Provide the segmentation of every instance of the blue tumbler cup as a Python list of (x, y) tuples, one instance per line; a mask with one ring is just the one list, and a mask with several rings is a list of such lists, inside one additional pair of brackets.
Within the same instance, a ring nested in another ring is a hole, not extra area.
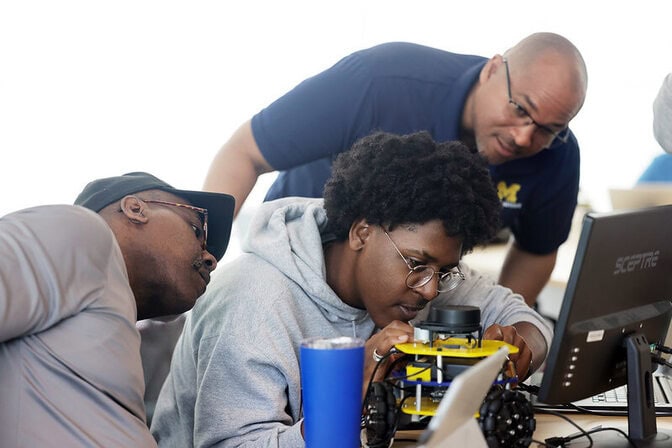
[(300, 354), (302, 394), (304, 419), (304, 436), (307, 448), (360, 448), (360, 423), (361, 419), (364, 354), (364, 341), (358, 338), (344, 337), (336, 338), (315, 338), (304, 340), (301, 345)]

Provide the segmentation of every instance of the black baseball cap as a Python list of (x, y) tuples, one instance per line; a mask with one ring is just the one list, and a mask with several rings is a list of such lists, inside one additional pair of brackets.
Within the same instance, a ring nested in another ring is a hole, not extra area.
[(207, 249), (218, 261), (222, 258), (227, 248), (230, 236), (233, 218), (235, 200), (231, 195), (211, 192), (182, 190), (176, 189), (167, 183), (146, 172), (132, 172), (120, 176), (97, 179), (87, 184), (75, 201), (75, 205), (79, 205), (98, 212), (108, 205), (130, 194), (153, 189), (165, 191), (188, 200), (191, 204), (208, 210), (208, 232)]

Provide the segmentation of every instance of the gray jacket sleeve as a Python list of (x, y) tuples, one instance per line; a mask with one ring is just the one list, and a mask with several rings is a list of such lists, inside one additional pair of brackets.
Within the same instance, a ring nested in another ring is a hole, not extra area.
[[(0, 343), (46, 330), (67, 318), (75, 315), (93, 303), (97, 299), (101, 283), (105, 281), (111, 253), (116, 243), (111, 230), (100, 216), (82, 207), (66, 206), (43, 206), (19, 211), (0, 218)], [(82, 245), (91, 250), (81, 250)]]

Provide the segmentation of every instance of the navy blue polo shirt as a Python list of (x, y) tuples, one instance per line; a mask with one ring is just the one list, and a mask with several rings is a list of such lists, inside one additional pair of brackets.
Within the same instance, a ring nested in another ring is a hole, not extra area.
[[(480, 56), (457, 54), (410, 43), (387, 43), (351, 54), (321, 73), (304, 81), (252, 118), (252, 131), (263, 156), (280, 174), (267, 193), (266, 200), (290, 196), (321, 197), (325, 183), (330, 175), (332, 162), (339, 153), (350, 148), (355, 141), (376, 131), (383, 131), (402, 135), (427, 130), (436, 141), (458, 140), (460, 135), (460, 123), (465, 100), (487, 59)], [(567, 239), (578, 194), (579, 174), (579, 147), (572, 134), (566, 145), (558, 142), (534, 156), (489, 167), (503, 205), (502, 217), (503, 225), (510, 228), (520, 246), (529, 252), (543, 254), (552, 252)]]

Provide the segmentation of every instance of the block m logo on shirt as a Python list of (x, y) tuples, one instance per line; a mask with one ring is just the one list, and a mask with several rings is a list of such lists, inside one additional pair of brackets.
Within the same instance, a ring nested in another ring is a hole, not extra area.
[(497, 185), (498, 198), (502, 201), (502, 206), (506, 208), (520, 208), (522, 204), (518, 203), (517, 193), (521, 190), (521, 185), (516, 183), (512, 183), (511, 185), (507, 186), (506, 182), (500, 181)]

